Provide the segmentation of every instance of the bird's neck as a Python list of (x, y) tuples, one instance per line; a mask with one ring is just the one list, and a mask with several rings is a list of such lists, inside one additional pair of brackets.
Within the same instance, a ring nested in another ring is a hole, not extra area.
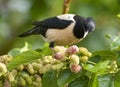
[(73, 32), (76, 38), (79, 38), (77, 39), (83, 38), (86, 31), (85, 26), (84, 28), (84, 24), (85, 18), (84, 18), (80, 16), (76, 15), (74, 18), (76, 22), (76, 24), (75, 24)]

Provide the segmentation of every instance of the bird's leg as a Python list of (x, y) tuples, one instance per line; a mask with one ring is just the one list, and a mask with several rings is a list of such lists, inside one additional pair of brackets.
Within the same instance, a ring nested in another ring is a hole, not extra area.
[(50, 48), (54, 48), (54, 42), (50, 42), (49, 46)]

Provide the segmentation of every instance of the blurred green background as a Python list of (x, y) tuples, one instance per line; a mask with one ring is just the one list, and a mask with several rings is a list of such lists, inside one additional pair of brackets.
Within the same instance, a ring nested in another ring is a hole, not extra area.
[[(41, 20), (50, 17), (62, 14), (63, 8), (63, 0), (0, 0), (0, 55), (6, 54), (7, 52), (13, 48), (18, 47), (16, 48), (23, 47), (25, 42), (27, 42), (33, 46), (33, 49), (40, 48), (44, 43), (43, 39), (38, 35), (34, 36), (27, 37), (25, 38), (21, 38), (17, 37), (17, 35), (23, 32), (32, 28), (33, 27), (32, 22), (36, 20)], [(105, 38), (105, 34), (118, 35), (120, 30), (120, 18), (116, 17), (118, 16), (116, 15), (120, 13), (120, 0), (71, 0), (70, 8), (69, 13), (77, 14), (86, 17), (93, 17), (96, 23), (96, 30), (88, 35), (85, 39), (78, 44), (79, 46), (83, 46), (88, 48), (91, 51), (101, 50), (106, 49), (109, 47), (108, 42), (109, 44), (109, 40)]]

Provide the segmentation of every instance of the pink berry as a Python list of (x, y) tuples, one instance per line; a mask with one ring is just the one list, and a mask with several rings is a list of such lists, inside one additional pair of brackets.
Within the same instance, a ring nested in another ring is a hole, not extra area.
[(72, 45), (74, 46), (69, 46), (71, 47), (67, 48), (65, 53), (66, 55), (77, 54), (75, 53), (79, 52), (79, 48), (75, 45)]
[(70, 66), (70, 70), (75, 73), (77, 73), (81, 70), (81, 66), (76, 64), (71, 64)]
[(58, 60), (59, 60), (63, 59), (64, 55), (62, 52), (59, 52), (55, 53), (53, 57)]

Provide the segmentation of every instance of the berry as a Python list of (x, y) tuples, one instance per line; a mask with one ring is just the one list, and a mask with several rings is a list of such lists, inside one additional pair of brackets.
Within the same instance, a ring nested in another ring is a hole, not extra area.
[(73, 63), (71, 63), (70, 66), (70, 70), (75, 73), (77, 73), (81, 70), (81, 66)]
[(88, 60), (88, 56), (81, 56), (80, 59), (82, 62), (87, 62)]
[(6, 65), (4, 63), (0, 63), (0, 76), (5, 75), (7, 71)]
[(28, 64), (27, 69), (27, 70), (30, 74), (34, 74), (35, 71), (32, 65), (33, 64)]
[(66, 48), (63, 46), (55, 46), (53, 50), (56, 52), (65, 52)]
[(71, 62), (77, 64), (79, 64), (79, 56), (78, 56), (74, 54), (70, 56)]
[(72, 45), (74, 46), (69, 46), (71, 47), (67, 48), (65, 53), (66, 55), (77, 54), (75, 53), (79, 52), (79, 48), (75, 45)]
[(64, 56), (63, 52), (59, 52), (55, 53), (53, 57), (58, 60), (60, 60), (64, 58)]

